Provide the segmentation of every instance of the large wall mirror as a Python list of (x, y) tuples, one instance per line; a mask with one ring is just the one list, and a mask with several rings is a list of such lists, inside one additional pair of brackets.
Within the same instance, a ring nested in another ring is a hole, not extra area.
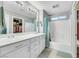
[(32, 32), (36, 32), (37, 31), (36, 27), (36, 23), (38, 10), (28, 2), (26, 1), (2, 1), (4, 2), (0, 2), (0, 34), (4, 34), (17, 33), (23, 33)]

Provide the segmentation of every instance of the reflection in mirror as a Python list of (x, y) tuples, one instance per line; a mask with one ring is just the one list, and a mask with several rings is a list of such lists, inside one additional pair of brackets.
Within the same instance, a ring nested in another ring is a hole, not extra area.
[(3, 2), (0, 1), (0, 34), (6, 34), (7, 29), (6, 26), (5, 20), (4, 15), (5, 17), (4, 13)]
[(13, 18), (13, 33), (21, 33), (22, 31), (22, 19), (17, 18)]
[(35, 32), (36, 30), (36, 26), (35, 28), (36, 24), (36, 18), (31, 19), (25, 20), (25, 32)]
[[(5, 17), (4, 15), (6, 25), (7, 31), (8, 34), (13, 33), (17, 33), (30, 32), (36, 32), (36, 27), (37, 13), (37, 9), (30, 4), (29, 2), (23, 1), (19, 2), (21, 1), (4, 1), (3, 3), (4, 11)], [(1, 22), (0, 24), (2, 25)], [(1, 19), (0, 21), (2, 21)], [(5, 31), (4, 30), (4, 32), (5, 32)]]

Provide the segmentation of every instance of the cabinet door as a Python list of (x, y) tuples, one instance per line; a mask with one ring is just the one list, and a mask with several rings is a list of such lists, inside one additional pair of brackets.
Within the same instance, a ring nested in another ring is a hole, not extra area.
[(40, 54), (42, 52), (45, 47), (45, 36), (40, 36)]
[(8, 54), (7, 55), (8, 58), (29, 58), (30, 56), (30, 54), (29, 47), (25, 47), (27, 46), (23, 47), (19, 49)]
[[(31, 58), (35, 58), (38, 57), (39, 53), (39, 37), (37, 38), (31, 39)], [(34, 40), (34, 41), (33, 42), (33, 40)]]

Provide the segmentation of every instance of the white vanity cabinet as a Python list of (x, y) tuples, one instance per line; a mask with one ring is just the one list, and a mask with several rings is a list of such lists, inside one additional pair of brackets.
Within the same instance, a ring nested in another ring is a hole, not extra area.
[[(39, 35), (41, 36), (37, 36), (27, 39), (13, 43), (2, 46), (0, 46), (0, 57), (5, 58), (34, 58), (38, 57), (41, 52), (42, 52), (45, 47), (45, 39), (44, 35)], [(18, 40), (19, 40), (19, 39), (18, 38)]]

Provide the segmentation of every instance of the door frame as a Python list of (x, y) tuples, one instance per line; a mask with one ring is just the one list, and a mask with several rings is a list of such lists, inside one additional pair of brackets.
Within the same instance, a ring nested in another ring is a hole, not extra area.
[(73, 14), (72, 18), (73, 20), (71, 24), (72, 26), (73, 24), (72, 28), (73, 26), (73, 30), (71, 31), (71, 35), (74, 35), (74, 37), (71, 37), (71, 44), (72, 56), (73, 57), (77, 58), (77, 35), (76, 37), (77, 31), (77, 11), (76, 7), (78, 3), (78, 1), (75, 1), (72, 6), (72, 16)]

